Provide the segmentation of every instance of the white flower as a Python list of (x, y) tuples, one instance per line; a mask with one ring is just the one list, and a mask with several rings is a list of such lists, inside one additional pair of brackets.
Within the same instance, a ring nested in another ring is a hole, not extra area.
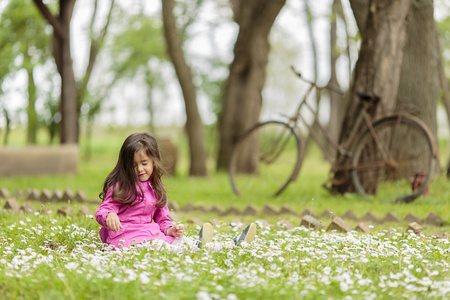
[(227, 300), (238, 300), (237, 296), (233, 294), (229, 294), (228, 296), (227, 294)]
[(78, 268), (79, 264), (76, 262), (71, 262), (67, 264), (66, 263), (65, 268), (69, 270), (73, 270), (77, 268)]
[(342, 292), (344, 292), (348, 291), (350, 287), (349, 286), (346, 282), (340, 282), (340, 288)]
[(323, 269), (323, 274), (328, 275), (329, 275), (331, 271), (331, 267), (328, 266)]
[(148, 284), (150, 281), (150, 279), (146, 274), (142, 273), (139, 276), (139, 278), (142, 284)]
[(212, 299), (208, 293), (204, 291), (201, 291), (196, 294), (197, 300), (212, 300)]

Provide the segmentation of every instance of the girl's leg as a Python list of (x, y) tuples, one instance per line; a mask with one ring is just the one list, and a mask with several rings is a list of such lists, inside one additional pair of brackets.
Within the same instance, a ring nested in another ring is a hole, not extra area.
[(145, 242), (140, 245), (146, 249), (152, 251), (152, 250), (159, 251), (165, 251), (169, 253), (173, 253), (174, 254), (187, 251), (196, 251), (200, 248), (197, 247), (198, 241), (184, 237), (182, 238), (176, 238), (173, 242), (169, 244), (169, 243), (163, 240), (157, 239)]
[(204, 223), (199, 233), (199, 248), (200, 248), (207, 243), (208, 243), (212, 242), (213, 234), (213, 226), (209, 223)]
[(241, 234), (233, 239), (234, 242), (237, 246), (243, 244), (241, 243), (246, 242), (248, 244), (252, 243), (255, 237), (256, 233), (256, 225), (253, 223), (251, 223), (243, 230)]
[(178, 247), (184, 247), (185, 250), (189, 249), (195, 251), (203, 246), (205, 246), (207, 250), (215, 252), (219, 252), (223, 249), (231, 249), (244, 243), (248, 244), (252, 243), (255, 237), (256, 233), (256, 225), (253, 223), (249, 224), (241, 233), (239, 236), (235, 237), (232, 241), (224, 242), (212, 242), (213, 230), (213, 226), (209, 223), (205, 223), (202, 227), (199, 234), (199, 239), (197, 240), (188, 237), (178, 238), (173, 241), (171, 245)]
[(184, 245), (188, 247), (189, 249), (194, 250), (201, 248), (202, 248), (202, 246), (212, 242), (213, 234), (213, 228), (211, 224), (209, 223), (204, 223), (199, 233), (198, 239), (194, 239), (189, 237), (176, 238), (172, 243), (172, 245), (177, 245), (181, 246)]
[(249, 224), (242, 232), (239, 236), (235, 237), (232, 241), (224, 242), (212, 242), (213, 230), (212, 225), (206, 222), (201, 228), (198, 239), (195, 239), (188, 237), (177, 238), (170, 244), (162, 240), (154, 240), (143, 244), (147, 249), (156, 250), (165, 250), (173, 254), (186, 251), (198, 251), (204, 245), (208, 251), (219, 252), (223, 249), (231, 249), (244, 243), (250, 244), (254, 240), (256, 233), (256, 225), (253, 223)]
[(189, 250), (192, 251), (197, 251), (204, 245), (211, 243), (213, 235), (213, 226), (209, 223), (205, 223), (202, 227), (199, 233), (198, 239), (196, 239), (189, 237), (176, 238), (169, 246), (167, 250), (172, 253), (176, 253)]
[(243, 230), (239, 236), (235, 237), (232, 241), (226, 242), (221, 243), (217, 242), (206, 244), (206, 246), (210, 251), (219, 252), (224, 248), (229, 249), (236, 248), (234, 247), (239, 246), (243, 244), (244, 242), (248, 244), (252, 243), (255, 237), (256, 233), (256, 225), (253, 223), (251, 223)]

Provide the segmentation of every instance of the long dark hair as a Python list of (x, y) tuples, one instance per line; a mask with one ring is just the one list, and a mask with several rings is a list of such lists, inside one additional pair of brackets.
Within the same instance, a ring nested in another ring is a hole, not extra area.
[(150, 133), (134, 133), (127, 137), (121, 148), (116, 166), (107, 177), (104, 183), (102, 192), (98, 195), (103, 202), (105, 198), (108, 190), (113, 186), (113, 191), (112, 198), (126, 205), (131, 206), (135, 204), (138, 196), (138, 192), (136, 188), (136, 182), (138, 182), (141, 193), (143, 196), (143, 191), (134, 168), (134, 156), (137, 151), (141, 149), (145, 149), (146, 154), (153, 160), (153, 172), (149, 180), (150, 180), (157, 197), (156, 207), (162, 208), (167, 204), (167, 195), (163, 184), (161, 178), (164, 173), (157, 141)]

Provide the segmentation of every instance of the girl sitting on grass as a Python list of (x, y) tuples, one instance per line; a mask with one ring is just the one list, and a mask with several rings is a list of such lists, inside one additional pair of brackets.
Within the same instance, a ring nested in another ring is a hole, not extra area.
[[(161, 249), (165, 248), (171, 252), (175, 253), (187, 248), (193, 250), (200, 248), (207, 243), (212, 250), (219, 251), (227, 245), (223, 243), (212, 243), (213, 229), (212, 224), (206, 223), (201, 228), (198, 239), (185, 237), (183, 225), (175, 226), (169, 216), (169, 210), (167, 206), (167, 195), (161, 179), (163, 172), (157, 141), (153, 136), (147, 133), (134, 133), (127, 137), (121, 148), (116, 166), (107, 177), (104, 183), (103, 190), (99, 196), (102, 202), (95, 215), (97, 222), (102, 226), (99, 233), (102, 241), (115, 247), (127, 247), (134, 244), (140, 244), (146, 247)], [(240, 235), (233, 240), (232, 246), (238, 245), (244, 242), (251, 243), (255, 237), (256, 231), (255, 223), (250, 223)]]

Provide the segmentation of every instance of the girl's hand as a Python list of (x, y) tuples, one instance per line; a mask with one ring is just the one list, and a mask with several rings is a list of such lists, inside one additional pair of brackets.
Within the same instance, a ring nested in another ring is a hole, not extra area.
[(183, 237), (184, 233), (184, 227), (181, 225), (176, 225), (170, 228), (169, 227), (167, 234), (171, 236), (173, 236), (179, 238)]
[(110, 230), (116, 232), (123, 228), (117, 214), (113, 212), (109, 212), (106, 219), (106, 224)]

